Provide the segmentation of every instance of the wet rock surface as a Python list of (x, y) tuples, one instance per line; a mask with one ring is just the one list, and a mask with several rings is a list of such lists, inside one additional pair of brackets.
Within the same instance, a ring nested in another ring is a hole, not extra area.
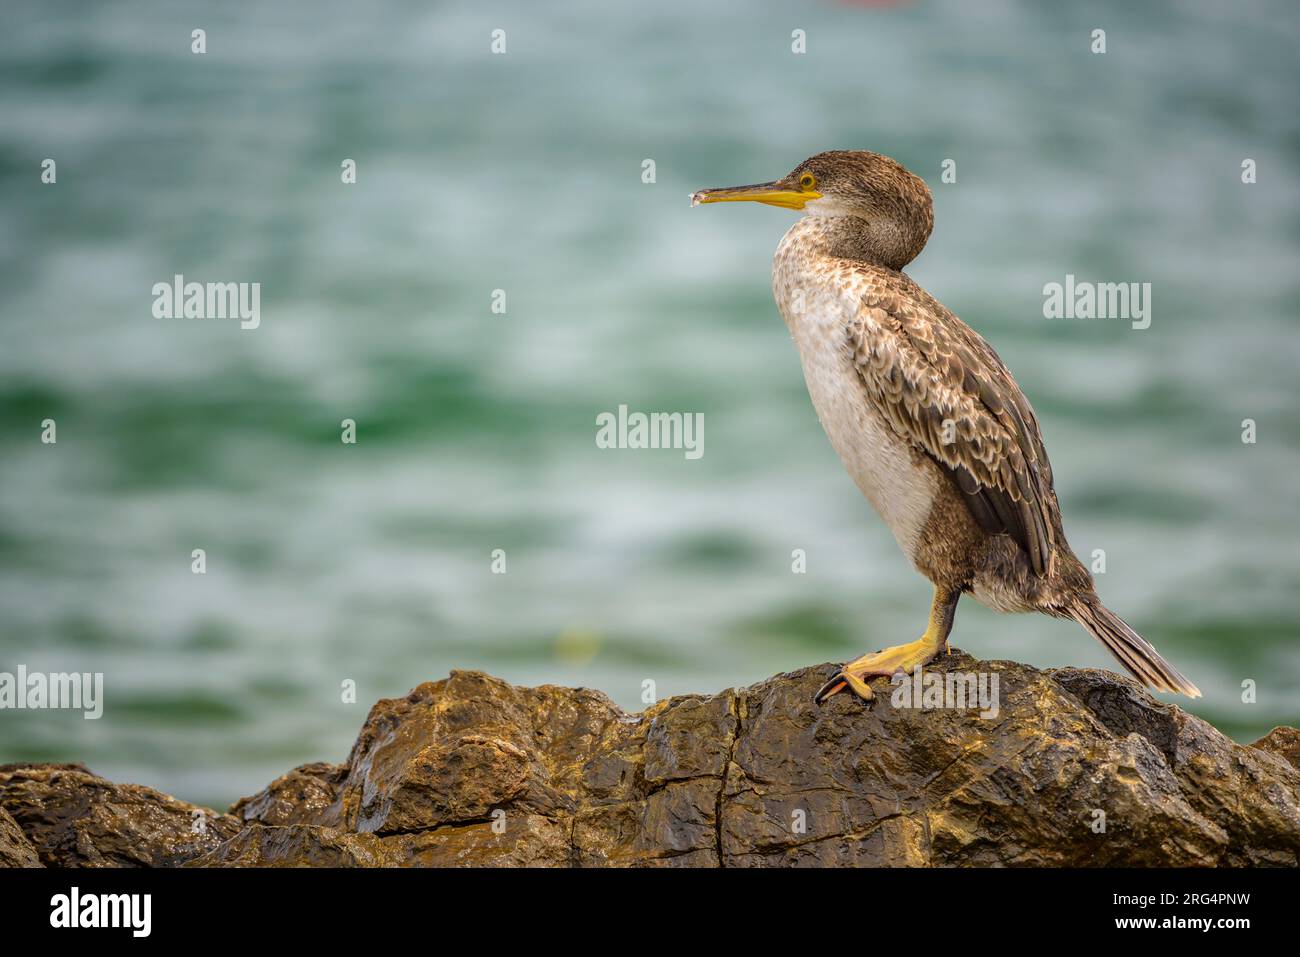
[(35, 850), (40, 864), (51, 867), (176, 866), (216, 847), (237, 833), (240, 824), (236, 818), (192, 805), (143, 786), (115, 784), (90, 772), (84, 765), (0, 765), (0, 808), (16, 823)]
[(7, 812), (0, 808), (0, 867), (15, 868), (35, 868), (43, 866), (35, 849), (17, 823)]
[(204, 833), (194, 834), (195, 807), (138, 786), (112, 784), (78, 766), (0, 767), (0, 805), (20, 830), (15, 836), (0, 815), (0, 864), (22, 860), (24, 839), (44, 865), (239, 866), (995, 866), (1000, 865), (1295, 866), (1300, 859), (1300, 731), (1280, 728), (1252, 746), (1237, 745), (1203, 721), (1110, 672), (1078, 669), (1043, 671), (1011, 662), (979, 662), (959, 652), (934, 664), (931, 675), (975, 673), (998, 677), (998, 710), (901, 706), (883, 678), (871, 708), (842, 693), (819, 709), (810, 699), (834, 666), (810, 668), (711, 696), (682, 696), (628, 715), (596, 691), (556, 687), (520, 688), (478, 672), (458, 672), (373, 707), (345, 763), (300, 766), (221, 814), (206, 811)]
[(1254, 748), (1276, 754), (1282, 757), (1293, 767), (1300, 770), (1300, 730), (1290, 727), (1280, 727), (1273, 729), (1269, 734), (1250, 745)]

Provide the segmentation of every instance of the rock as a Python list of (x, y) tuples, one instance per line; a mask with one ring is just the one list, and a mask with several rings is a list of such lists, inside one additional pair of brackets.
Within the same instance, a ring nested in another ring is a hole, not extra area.
[(43, 866), (35, 849), (17, 823), (7, 811), (0, 807), (0, 868), (38, 868)]
[(1276, 754), (1284, 759), (1294, 768), (1300, 770), (1300, 730), (1285, 726), (1275, 728), (1267, 735), (1252, 744), (1251, 747), (1257, 749)]
[(230, 813), (245, 822), (257, 822), (271, 827), (322, 821), (327, 816), (325, 812), (336, 801), (339, 784), (347, 772), (346, 766), (318, 762), (299, 767), (280, 777), (257, 795), (237, 801), (230, 809)]
[(699, 866), (1296, 865), (1300, 858), (1300, 731), (1278, 728), (1255, 746), (1238, 746), (1204, 722), (1112, 673), (1078, 669), (1043, 671), (1011, 662), (979, 662), (958, 652), (926, 670), (932, 681), (974, 674), (998, 681), (997, 709), (908, 707), (882, 678), (872, 707), (840, 694), (818, 709), (811, 695), (834, 670), (827, 665), (778, 676), (743, 690), (673, 698), (630, 716), (597, 691), (556, 687), (518, 688), (478, 672), (460, 672), (373, 707), (344, 765), (309, 764), (290, 772), (210, 823), (207, 845), (188, 841), (189, 806), (141, 788), (112, 785), (80, 769), (0, 771), (0, 798), (45, 863), (157, 863), (193, 866)]
[(193, 860), (188, 866), (211, 867), (263, 867), (274, 866), (371, 867), (398, 866), (401, 862), (382, 840), (370, 834), (355, 834), (317, 825), (290, 824), (247, 827), (236, 836), (209, 853)]
[(191, 805), (142, 786), (113, 784), (80, 765), (10, 765), (0, 766), (0, 804), (37, 850), (40, 863), (53, 867), (175, 866), (214, 848), (238, 832), (239, 823), (235, 818)]
[(357, 833), (322, 825), (251, 826), (209, 853), (185, 863), (186, 867), (356, 867), (565, 866), (570, 863), (568, 828), (550, 819), (528, 816), (513, 829), (497, 835), (488, 824), (443, 828), (412, 834), (381, 836), (369, 832)]

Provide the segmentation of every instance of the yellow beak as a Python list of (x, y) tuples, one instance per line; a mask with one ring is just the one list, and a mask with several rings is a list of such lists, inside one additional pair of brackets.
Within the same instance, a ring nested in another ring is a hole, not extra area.
[(814, 190), (791, 189), (787, 184), (780, 182), (734, 187), (706, 189), (700, 190), (692, 195), (692, 206), (708, 203), (720, 202), (753, 201), (782, 208), (802, 210), (807, 202), (820, 198), (822, 194)]

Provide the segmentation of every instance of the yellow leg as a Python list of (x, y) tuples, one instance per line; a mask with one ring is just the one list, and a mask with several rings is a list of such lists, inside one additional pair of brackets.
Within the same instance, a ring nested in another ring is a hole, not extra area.
[(900, 671), (911, 675), (915, 668), (933, 660), (940, 652), (949, 653), (947, 639), (952, 627), (955, 610), (961, 592), (950, 592), (936, 587), (929, 622), (924, 634), (914, 642), (890, 647), (876, 653), (865, 655), (843, 666), (839, 672), (823, 685), (813, 699), (819, 704), (847, 687), (865, 701), (874, 700), (874, 694), (866, 682), (867, 678), (874, 676), (889, 676)]

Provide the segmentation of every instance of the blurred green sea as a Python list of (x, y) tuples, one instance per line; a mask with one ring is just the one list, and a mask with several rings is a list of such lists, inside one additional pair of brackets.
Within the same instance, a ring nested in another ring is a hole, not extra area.
[[(965, 3), (459, 3), (200, 4), (137, 0), (95, 5), (8, 1), (0, 19), (0, 670), (103, 671), (108, 701), (98, 722), (71, 712), (0, 712), (0, 760), (82, 760), (98, 772), (220, 807), (304, 760), (342, 760), (371, 703), (458, 668), (483, 668), (514, 682), (594, 685), (634, 710), (648, 678), (659, 696), (715, 690), (916, 637), (930, 594), (845, 474), (811, 411), (794, 349), (770, 299), (770, 257), (792, 214), (764, 207), (688, 208), (693, 188), (771, 179), (823, 148), (873, 148), (925, 176), (936, 193), (936, 233), (910, 273), (995, 345), (1036, 407), (1051, 452), (1071, 544), (1082, 557), (1106, 550), (1100, 593), (1206, 692), (1191, 708), (1242, 741), (1300, 718), (1300, 412), (1297, 407), (1300, 216), (1300, 12), (1293, 3)], [(954, 642), (980, 657), (1112, 667), (1079, 627), (1038, 617), (1000, 617), (968, 601), (959, 609)], [(260, 281), (262, 326), (153, 319), (151, 287), (179, 273), (198, 281)], [(705, 456), (597, 449), (594, 416), (618, 407), (705, 413)], [(1152, 283), (1153, 325), (1043, 319), (1044, 283), (1086, 280)], [(40, 184), (43, 158), (57, 160), (57, 185)], [(208, 53), (190, 54), (190, 32), (206, 29)], [(339, 442), (342, 419), (357, 421), (357, 445)], [(57, 445), (39, 442), (44, 418), (57, 420)], [(190, 573), (192, 549), (207, 550), (207, 574)], [(490, 54), (491, 30), (506, 30), (507, 54)], [(807, 575), (790, 573), (794, 548), (808, 553)], [(357, 184), (339, 182), (344, 158), (357, 161)], [(1257, 161), (1258, 183), (1241, 183), (1242, 159)], [(492, 550), (505, 549), (508, 574), (491, 574)], [(807, 54), (790, 53), (793, 29), (807, 31)], [(1107, 53), (1088, 50), (1096, 27), (1107, 30)], [(1240, 441), (1244, 418), (1257, 421), (1258, 443)], [(507, 314), (490, 311), (493, 289), (506, 290)], [(341, 703), (343, 680), (357, 681), (357, 704)], [(657, 182), (641, 182), (643, 159), (655, 159)], [(1244, 680), (1258, 683), (1258, 702), (1242, 703)], [(939, 182), (950, 157), (958, 182)]]

